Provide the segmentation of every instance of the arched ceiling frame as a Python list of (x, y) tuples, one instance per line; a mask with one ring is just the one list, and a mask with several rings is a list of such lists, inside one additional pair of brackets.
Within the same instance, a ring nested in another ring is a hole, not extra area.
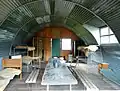
[[(103, 19), (99, 17), (101, 16), (97, 15), (97, 13), (96, 13), (91, 10), (87, 8), (83, 5), (79, 3), (78, 3), (74, 1), (79, 1), (77, 0), (69, 0), (71, 1), (67, 0), (62, 0), (65, 1), (75, 3), (75, 5), (76, 5), (85, 9), (91, 13), (96, 17), (98, 18), (108, 25), (106, 21)], [(1, 24), (3, 24), (14, 11), (20, 7), (24, 7), (23, 6), (31, 4), (35, 2), (43, 1), (45, 0), (37, 0), (33, 1), (29, 0), (31, 1), (23, 4), (22, 5), (19, 1), (19, 5), (15, 6), (17, 7), (15, 8), (11, 11), (10, 10), (10, 14), (9, 12), (6, 17), (4, 19)], [(28, 24), (30, 22), (28, 21), (33, 21), (31, 20), (27, 21), (29, 22), (24, 23), (23, 26), (22, 26), (17, 30), (16, 37), (18, 33), (22, 30), (24, 31), (22, 28), (27, 25), (25, 24)], [(67, 17), (66, 17), (65, 21), (69, 18)], [(34, 19), (33, 20), (35, 19), (36, 18), (33, 14)], [(89, 21), (90, 20), (86, 21), (85, 23)], [(77, 20), (76, 20), (76, 21), (80, 22)], [(16, 0), (18, 1), (20, 0)], [(1, 0), (1, 1), (2, 1), (3, 0)], [(73, 18), (73, 20), (74, 20), (74, 19)], [(82, 24), (81, 23), (81, 25), (82, 25)], [(75, 26), (76, 26), (76, 25), (75, 24)], [(26, 32), (27, 32), (27, 31), (26, 30)], [(11, 45), (12, 45), (12, 44), (11, 43)]]

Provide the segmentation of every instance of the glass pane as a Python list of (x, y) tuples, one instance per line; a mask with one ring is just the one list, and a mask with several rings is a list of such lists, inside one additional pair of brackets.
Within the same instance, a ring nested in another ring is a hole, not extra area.
[(62, 39), (62, 50), (71, 50), (71, 39)]
[(108, 44), (109, 42), (109, 36), (105, 36), (101, 37), (101, 44)]
[(112, 30), (110, 29), (109, 28), (110, 34), (113, 34)]
[(110, 38), (110, 43), (118, 43), (118, 41), (115, 35), (111, 35)]
[(106, 28), (102, 28), (100, 29), (101, 33), (101, 37), (103, 35), (109, 35), (108, 28), (109, 27), (104, 27)]

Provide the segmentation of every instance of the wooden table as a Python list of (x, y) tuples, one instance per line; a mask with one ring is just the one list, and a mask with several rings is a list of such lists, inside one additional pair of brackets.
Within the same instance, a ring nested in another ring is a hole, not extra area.
[(49, 91), (49, 86), (52, 85), (70, 85), (70, 91), (72, 91), (72, 86), (73, 84), (77, 84), (78, 83), (76, 79), (72, 74), (65, 64), (66, 63), (62, 64), (62, 62), (58, 68), (54, 68), (53, 65), (53, 59), (50, 59), (45, 69), (42, 79), (41, 85), (47, 85), (47, 91)]

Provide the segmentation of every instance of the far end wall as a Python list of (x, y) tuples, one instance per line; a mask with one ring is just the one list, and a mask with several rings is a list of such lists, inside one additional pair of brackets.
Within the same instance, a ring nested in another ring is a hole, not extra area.
[[(71, 38), (72, 40), (72, 41), (80, 39), (72, 32), (72, 31), (66, 28), (62, 27), (47, 27), (45, 28), (39, 32), (35, 34), (37, 35), (34, 37), (38, 37), (43, 39), (43, 43), (44, 53), (44, 58), (47, 62), (48, 60), (51, 56), (52, 55), (51, 52), (51, 39), (60, 38), (60, 39), (63, 38)], [(66, 60), (68, 55), (71, 51), (67, 51), (59, 50), (61, 51), (60, 56), (65, 56)]]

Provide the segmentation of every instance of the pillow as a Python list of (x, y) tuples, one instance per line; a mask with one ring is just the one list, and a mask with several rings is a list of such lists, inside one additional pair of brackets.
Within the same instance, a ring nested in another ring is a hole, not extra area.
[(11, 56), (11, 59), (18, 59), (22, 58), (22, 55), (14, 55), (16, 56)]

